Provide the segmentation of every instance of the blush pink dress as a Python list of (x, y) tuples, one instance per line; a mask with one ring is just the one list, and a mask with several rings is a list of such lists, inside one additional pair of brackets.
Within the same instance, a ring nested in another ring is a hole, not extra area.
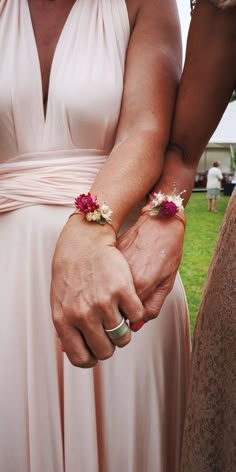
[(179, 277), (158, 318), (133, 335), (131, 344), (123, 349), (117, 349), (113, 357), (91, 369), (74, 368), (60, 349), (51, 319), (49, 298), (51, 261), (57, 238), (72, 209), (75, 195), (87, 191), (112, 149), (121, 103), (126, 52), (129, 40), (130, 28), (125, 0), (77, 0), (71, 10), (60, 36), (52, 63), (46, 117), (44, 113), (40, 68), (29, 8), (27, 0), (0, 0), (0, 271), (0, 472), (178, 472), (189, 369), (189, 337), (188, 316), (184, 292)]

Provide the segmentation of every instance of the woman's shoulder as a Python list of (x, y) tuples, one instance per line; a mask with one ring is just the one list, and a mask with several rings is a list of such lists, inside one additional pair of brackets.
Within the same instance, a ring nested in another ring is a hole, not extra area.
[(232, 7), (236, 7), (236, 0), (210, 0), (211, 3), (218, 8), (222, 9), (226, 9)]
[(159, 19), (163, 18), (163, 13), (165, 17), (166, 16), (175, 17), (177, 10), (176, 4), (176, 0), (154, 0), (156, 1), (150, 0), (125, 0), (129, 17), (131, 32), (134, 28), (135, 24), (138, 17), (145, 20), (149, 17), (153, 19)]

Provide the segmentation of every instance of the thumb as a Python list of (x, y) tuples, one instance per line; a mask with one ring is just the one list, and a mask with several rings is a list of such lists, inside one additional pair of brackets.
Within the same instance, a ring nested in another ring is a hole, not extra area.
[(148, 321), (155, 318), (159, 315), (161, 308), (168, 294), (169, 294), (173, 287), (175, 279), (175, 275), (171, 274), (173, 275), (160, 285), (156, 287), (156, 288), (151, 295), (144, 300), (143, 303), (145, 311), (144, 320)]
[(125, 296), (123, 295), (120, 299), (119, 307), (122, 314), (129, 320), (131, 324), (139, 322), (143, 320), (144, 314), (144, 307), (142, 303), (136, 293), (134, 289), (133, 291), (126, 292)]
[(148, 298), (147, 297), (143, 303), (145, 312), (144, 311), (143, 321), (133, 322), (130, 323), (130, 329), (135, 332), (139, 331), (143, 326), (146, 322), (156, 318), (159, 314), (162, 305), (166, 297), (166, 291), (162, 290), (158, 287)]

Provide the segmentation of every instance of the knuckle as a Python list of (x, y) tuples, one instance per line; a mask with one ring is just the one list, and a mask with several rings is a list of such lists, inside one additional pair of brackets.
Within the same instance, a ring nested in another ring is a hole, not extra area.
[(96, 308), (99, 310), (103, 311), (107, 309), (107, 307), (110, 307), (111, 305), (111, 297), (107, 295), (103, 294), (105, 295), (99, 297), (96, 301)]
[(63, 321), (61, 316), (54, 315), (52, 318), (54, 326), (57, 332), (58, 333), (60, 334), (62, 332), (63, 328)]
[(126, 293), (129, 289), (129, 281), (128, 281), (124, 279), (120, 281), (119, 286), (117, 289), (116, 293), (118, 294), (121, 293)]
[(78, 367), (85, 369), (86, 367), (86, 369), (88, 368), (92, 368), (97, 364), (97, 360), (92, 360), (90, 361), (85, 363), (85, 362), (80, 364)]
[(135, 283), (136, 291), (142, 291), (145, 287), (149, 286), (150, 282), (150, 279), (147, 278), (146, 275), (140, 272), (136, 275), (135, 279)]
[(133, 316), (132, 319), (130, 317), (130, 321), (132, 321), (132, 323), (136, 323), (135, 324), (140, 322), (143, 321), (143, 314), (135, 314), (134, 318)]
[(99, 360), (103, 360), (102, 361), (110, 358), (110, 356), (111, 358), (115, 350), (115, 346), (114, 346), (108, 350), (100, 355), (99, 358)]
[(87, 326), (93, 323), (94, 321), (94, 315), (93, 311), (89, 310), (85, 310), (81, 311), (78, 311), (75, 316), (75, 320), (74, 320), (78, 326), (85, 327), (83, 326)]
[(129, 335), (122, 338), (116, 342), (117, 347), (122, 348), (129, 344), (131, 340), (131, 336), (129, 333)]
[(63, 329), (66, 324), (70, 323), (71, 319), (72, 321), (74, 316), (74, 311), (72, 307), (69, 307), (62, 305), (61, 304), (60, 309), (54, 310), (52, 312), (52, 317), (53, 323), (56, 329)]
[(94, 358), (92, 358), (89, 354), (87, 355), (80, 355), (82, 356), (72, 355), (68, 356), (70, 361), (73, 366), (83, 368), (89, 368), (94, 366), (97, 362), (98, 361)]
[(145, 322), (150, 321), (156, 319), (160, 312), (160, 309), (156, 308), (154, 309), (156, 310), (147, 310), (144, 318)]

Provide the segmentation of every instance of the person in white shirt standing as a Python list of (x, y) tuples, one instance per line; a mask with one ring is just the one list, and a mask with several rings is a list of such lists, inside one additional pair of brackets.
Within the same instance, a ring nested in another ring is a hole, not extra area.
[(219, 168), (220, 164), (220, 162), (219, 161), (215, 161), (212, 166), (209, 170), (207, 176), (207, 189), (208, 207), (208, 211), (215, 212), (216, 212), (216, 200), (219, 198), (220, 194), (221, 185), (221, 181), (223, 178), (223, 176)]

